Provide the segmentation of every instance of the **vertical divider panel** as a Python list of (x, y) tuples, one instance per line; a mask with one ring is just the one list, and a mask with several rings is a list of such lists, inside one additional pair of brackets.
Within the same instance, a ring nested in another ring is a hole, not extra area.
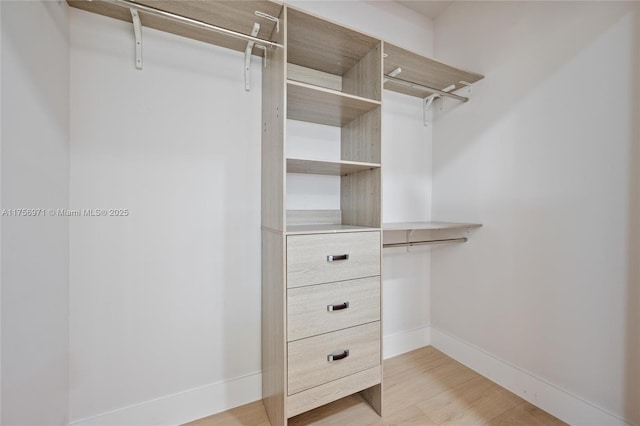
[(285, 46), (282, 48), (270, 48), (266, 55), (266, 65), (263, 69), (262, 100), (262, 189), (261, 193), (262, 213), (262, 384), (263, 402), (271, 424), (280, 426), (287, 424), (286, 390), (287, 382), (286, 320), (286, 279), (285, 275), (286, 249), (286, 210), (285, 205), (286, 181), (285, 139), (286, 113), (287, 15), (287, 8), (283, 6), (280, 16), (280, 32), (273, 31), (271, 39)]
[(379, 101), (381, 100), (382, 86), (382, 81), (380, 77), (382, 70), (382, 46), (381, 42), (370, 51), (356, 64), (342, 76), (342, 92)]
[(346, 175), (341, 178), (341, 200), (342, 222), (345, 225), (353, 225), (377, 228), (381, 227), (381, 206), (380, 202), (381, 184), (381, 170), (378, 168)]
[(381, 161), (381, 106), (370, 111), (351, 121), (341, 128), (341, 159), (343, 160), (373, 163), (379, 164)]
[[(381, 227), (381, 169), (373, 169), (347, 175), (341, 178), (341, 200), (342, 224), (374, 227)], [(343, 126), (341, 130), (341, 158), (345, 160), (367, 162), (379, 164), (381, 160), (381, 107), (377, 107)], [(382, 98), (382, 68), (383, 54), (381, 41), (349, 70), (343, 76), (343, 90), (349, 93), (378, 100)]]
[[(369, 142), (365, 145), (372, 149), (367, 154), (376, 161), (370, 161), (380, 164), (377, 175), (378, 188), (374, 202), (378, 208), (377, 216), (378, 226), (382, 226), (382, 175), (383, 171), (382, 166), (382, 107), (370, 112), (370, 114), (376, 112), (375, 117), (366, 117), (371, 122), (367, 125), (353, 123), (364, 128), (355, 133), (361, 132), (362, 140)], [(383, 415), (382, 410), (383, 402), (382, 383), (361, 391), (360, 396), (381, 416)], [(379, 85), (380, 91), (380, 97), (376, 99), (382, 102), (384, 95), (383, 91), (384, 47), (384, 42), (380, 42), (376, 52), (380, 67), (376, 71), (376, 76), (374, 77)], [(380, 327), (380, 376), (384, 377), (383, 354), (384, 352), (383, 327)], [(380, 232), (380, 285), (382, 285), (382, 232)], [(380, 323), (384, 325), (384, 316), (382, 310), (382, 288), (380, 294)], [(343, 145), (342, 155), (350, 155), (344, 151), (348, 148), (352, 150), (354, 149), (353, 145), (349, 144)], [(350, 129), (346, 129), (347, 133), (353, 131)], [(343, 138), (345, 133), (345, 129), (343, 129)], [(352, 123), (345, 127), (349, 128)]]
[(269, 48), (266, 57), (266, 65), (263, 69), (262, 100), (262, 176), (261, 180), (262, 190), (262, 226), (277, 231), (286, 231), (285, 208), (285, 181), (286, 173), (285, 154), (286, 97), (286, 11), (284, 7), (280, 17), (280, 32), (273, 32), (273, 40), (285, 46), (284, 48)]

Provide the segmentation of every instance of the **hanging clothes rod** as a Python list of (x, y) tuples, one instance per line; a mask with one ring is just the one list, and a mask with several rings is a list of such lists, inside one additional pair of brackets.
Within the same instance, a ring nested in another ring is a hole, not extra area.
[(283, 45), (270, 41), (231, 30), (179, 15), (157, 9), (126, 0), (102, 0), (104, 2), (136, 10), (175, 21), (199, 28), (206, 29), (211, 31), (263, 45), (264, 46), (283, 48)]
[(409, 87), (414, 87), (424, 89), (439, 95), (456, 99), (463, 102), (468, 102), (470, 98), (447, 92), (427, 86), (398, 78), (390, 75), (385, 74), (384, 78), (395, 83)]
[(460, 238), (444, 239), (434, 240), (418, 241), (397, 243), (393, 243), (383, 244), (383, 248), (404, 247), (437, 244), (457, 242), (465, 242), (469, 240), (465, 237)]

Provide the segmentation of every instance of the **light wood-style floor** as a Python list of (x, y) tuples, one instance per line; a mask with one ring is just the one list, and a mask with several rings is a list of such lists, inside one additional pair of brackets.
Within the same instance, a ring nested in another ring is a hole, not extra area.
[[(295, 417), (289, 420), (289, 425), (468, 425), (524, 425), (528, 426), (545, 425), (565, 425), (561, 421), (466, 367), (432, 347), (425, 347), (384, 361), (383, 409), (384, 417), (380, 418), (358, 394), (354, 395)], [(193, 422), (188, 426), (270, 425), (261, 400)]]

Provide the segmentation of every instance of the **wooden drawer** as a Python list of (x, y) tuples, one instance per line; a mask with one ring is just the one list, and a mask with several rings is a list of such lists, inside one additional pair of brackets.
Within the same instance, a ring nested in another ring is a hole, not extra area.
[(381, 251), (379, 230), (372, 232), (363, 232), (330, 234), (296, 235), (287, 237), (287, 287), (290, 288), (380, 275), (380, 263)]
[(298, 393), (287, 397), (287, 417), (292, 417), (344, 397), (371, 387), (381, 383), (382, 376), (381, 371), (381, 365), (333, 381)]
[(380, 320), (380, 276), (366, 278), (295, 288), (287, 290), (288, 342), (312, 336)]
[[(380, 365), (381, 360), (380, 345), (380, 321), (320, 335), (288, 343), (288, 395), (292, 395), (310, 388)], [(329, 355), (344, 356), (348, 350), (348, 355), (342, 359), (329, 360)]]

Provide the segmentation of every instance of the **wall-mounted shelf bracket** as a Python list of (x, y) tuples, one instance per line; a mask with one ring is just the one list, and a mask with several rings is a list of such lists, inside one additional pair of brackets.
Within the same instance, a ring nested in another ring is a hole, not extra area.
[(262, 18), (275, 22), (276, 26), (276, 32), (279, 33), (280, 31), (280, 19), (278, 18), (259, 11), (255, 11), (255, 15)]
[[(244, 57), (244, 73), (245, 87), (245, 91), (250, 91), (250, 66), (252, 53), (255, 42), (249, 41), (245, 50)], [(254, 23), (253, 28), (251, 34), (252, 37), (256, 37), (259, 32), (260, 28), (260, 23)], [(265, 56), (266, 54), (266, 48), (265, 50)]]
[(141, 70), (143, 69), (142, 50), (142, 27), (140, 18), (137, 10), (133, 9), (130, 9), (134, 31), (135, 41), (135, 65), (137, 69)]
[[(423, 99), (423, 109), (424, 125), (429, 127), (428, 113), (429, 109), (433, 106), (434, 101), (440, 98), (443, 98), (444, 95), (439, 94), (435, 93)], [(460, 85), (467, 88), (466, 97), (465, 96), (466, 102), (470, 100), (471, 90), (471, 83), (460, 81)], [(455, 90), (459, 90), (463, 87), (458, 87), (455, 85), (451, 85), (446, 88), (442, 89), (442, 92), (449, 93)], [(442, 110), (442, 103), (440, 106), (440, 110)]]
[(431, 107), (433, 103), (439, 96), (440, 95), (434, 94), (423, 99), (423, 114), (424, 126), (429, 126), (430, 122), (429, 123), (428, 112)]
[[(393, 77), (394, 77), (401, 73), (402, 71), (403, 70), (399, 67), (397, 67), (388, 74), (388, 76)], [(386, 77), (383, 81), (383, 83), (386, 83), (388, 80)]]

